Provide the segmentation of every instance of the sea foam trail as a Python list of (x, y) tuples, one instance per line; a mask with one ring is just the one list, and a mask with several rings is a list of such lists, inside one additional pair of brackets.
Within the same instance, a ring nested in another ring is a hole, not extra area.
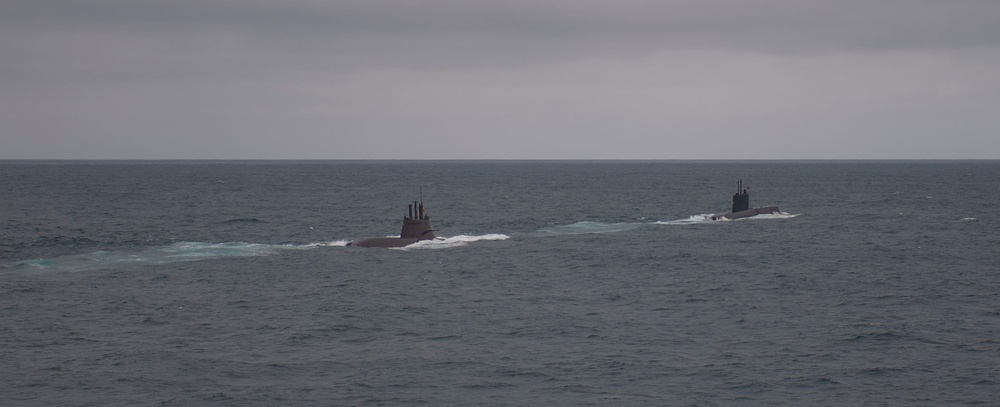
[(801, 214), (791, 214), (783, 212), (777, 212), (779, 213), (763, 214), (759, 214), (754, 216), (732, 220), (726, 218), (722, 218), (717, 220), (712, 220), (711, 218), (715, 214), (705, 214), (693, 215), (688, 218), (666, 221), (658, 221), (653, 224), (660, 225), (686, 225), (710, 223), (720, 222), (739, 221), (764, 220), (775, 219), (790, 219), (798, 216)]
[(683, 219), (672, 220), (666, 221), (659, 221), (652, 223), (655, 225), (687, 225), (709, 223), (713, 222), (710, 217), (714, 214), (700, 214), (698, 215), (693, 215), (687, 218)]
[[(303, 244), (264, 244), (239, 242), (217, 243), (195, 242), (179, 242), (163, 246), (156, 246), (134, 251), (98, 251), (89, 253), (68, 255), (51, 258), (37, 259), (15, 262), (2, 267), (13, 271), (74, 272), (149, 266), (232, 257), (270, 256), (281, 252), (301, 250), (310, 250), (322, 247), (344, 247), (349, 243), (345, 239), (326, 242), (318, 242)], [(506, 240), (509, 236), (501, 234), (490, 234), (478, 236), (463, 235), (418, 242), (402, 249), (436, 249), (463, 246), (471, 242), (491, 240)]]
[(802, 214), (792, 214), (784, 212), (777, 212), (779, 213), (764, 214), (760, 214), (752, 217), (739, 219), (738, 220), (757, 220), (780, 219), (789, 219), (797, 217)]
[(668, 221), (607, 223), (588, 221), (584, 221), (571, 224), (548, 227), (540, 229), (532, 234), (536, 236), (555, 236), (589, 234), (600, 234), (624, 232), (655, 225), (687, 225), (712, 222), (710, 219), (711, 214), (703, 214), (701, 215), (694, 215), (688, 218)]
[[(644, 222), (605, 223), (589, 221), (584, 221), (566, 225), (553, 226), (540, 229), (533, 233), (534, 236), (554, 236), (590, 234), (617, 233), (654, 225), (685, 225), (710, 224), (722, 221), (731, 221), (724, 218), (717, 221), (710, 219), (715, 214), (697, 214), (686, 218), (666, 221)], [(799, 216), (799, 214), (782, 213), (762, 214), (745, 218), (737, 219), (737, 221), (774, 219), (787, 219)]]
[(584, 221), (571, 224), (548, 227), (537, 230), (533, 235), (540, 236), (557, 236), (568, 235), (591, 234), (614, 233), (632, 230), (651, 224), (649, 223), (630, 222), (622, 223), (605, 223), (589, 221)]
[(440, 249), (463, 246), (473, 242), (482, 241), (487, 241), (508, 240), (509, 236), (502, 234), (487, 234), (485, 235), (472, 236), (470, 235), (460, 235), (452, 237), (439, 237), (435, 239), (419, 241), (415, 243), (402, 247), (393, 249), (406, 251), (410, 250)]
[(135, 251), (98, 251), (89, 253), (61, 256), (52, 258), (28, 260), (13, 263), (12, 268), (16, 270), (57, 271), (83, 271), (157, 265), (231, 257), (266, 256), (289, 250), (309, 250), (321, 247), (331, 247), (346, 246), (347, 241), (332, 241), (298, 245), (294, 244), (264, 244), (239, 242), (219, 243), (191, 242), (179, 242), (163, 246), (157, 246)]

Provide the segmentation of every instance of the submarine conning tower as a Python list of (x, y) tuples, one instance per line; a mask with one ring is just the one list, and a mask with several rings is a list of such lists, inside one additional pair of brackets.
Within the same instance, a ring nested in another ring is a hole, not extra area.
[(408, 207), (408, 214), (403, 220), (403, 224), (400, 236), (402, 238), (410, 238), (422, 240), (431, 239), (436, 237), (429, 221), (430, 216), (426, 212), (422, 200), (420, 201), (413, 201)]
[(738, 189), (737, 193), (733, 195), (732, 208), (732, 212), (734, 213), (750, 209), (749, 198), (749, 192), (748, 194), (749, 187), (744, 188), (742, 181), (743, 180), (739, 180), (738, 185)]

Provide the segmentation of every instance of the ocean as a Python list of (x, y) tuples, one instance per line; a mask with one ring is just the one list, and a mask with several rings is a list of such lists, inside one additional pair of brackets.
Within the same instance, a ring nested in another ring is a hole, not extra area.
[[(0, 161), (0, 401), (9, 406), (814, 406), (1000, 406), (1000, 161)], [(422, 197), (439, 238), (397, 250), (346, 246), (359, 237), (398, 235), (407, 204)], [(731, 221), (709, 221), (705, 215), (728, 210), (739, 180), (751, 187), (751, 206), (778, 204), (781, 213)]]

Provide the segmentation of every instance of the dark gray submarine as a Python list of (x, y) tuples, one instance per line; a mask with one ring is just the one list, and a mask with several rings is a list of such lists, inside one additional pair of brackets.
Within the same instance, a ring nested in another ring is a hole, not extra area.
[(426, 213), (421, 196), (421, 201), (413, 201), (408, 207), (408, 213), (403, 219), (402, 229), (399, 237), (369, 237), (357, 239), (348, 243), (348, 246), (389, 248), (403, 247), (424, 240), (432, 240), (436, 238), (434, 233), (435, 229), (431, 226), (429, 214)]
[(733, 195), (731, 213), (718, 213), (710, 216), (710, 220), (720, 220), (724, 218), (731, 220), (755, 216), (762, 214), (780, 213), (778, 206), (773, 205), (750, 208), (749, 191), (749, 187), (744, 187), (741, 179), (738, 184), (737, 193)]

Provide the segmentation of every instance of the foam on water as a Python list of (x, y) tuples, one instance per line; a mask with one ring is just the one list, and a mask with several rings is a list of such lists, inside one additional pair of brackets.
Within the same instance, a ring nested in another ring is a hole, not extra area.
[(752, 217), (737, 219), (738, 220), (756, 220), (779, 219), (789, 219), (797, 217), (802, 214), (792, 214), (784, 212), (775, 212), (777, 213), (766, 214), (762, 214), (756, 215)]
[(620, 223), (605, 223), (589, 221), (584, 221), (566, 225), (554, 226), (540, 229), (533, 234), (537, 236), (558, 236), (567, 235), (590, 234), (614, 233), (633, 230), (649, 224), (649, 223), (632, 222)]
[(294, 244), (265, 244), (238, 242), (217, 243), (195, 242), (179, 242), (168, 245), (152, 247), (136, 251), (99, 251), (88, 253), (22, 261), (12, 264), (14, 270), (57, 271), (84, 271), (167, 264), (171, 263), (231, 257), (265, 256), (291, 250), (308, 250), (320, 247), (332, 247), (345, 246), (347, 241), (333, 241), (298, 245)]
[[(56, 271), (83, 271), (143, 266), (231, 257), (266, 256), (289, 250), (308, 250), (320, 247), (343, 247), (349, 245), (347, 239), (334, 241), (299, 244), (266, 244), (239, 242), (216, 243), (198, 242), (181, 242), (135, 251), (103, 251), (21, 261), (10, 264), (5, 267), (17, 270)], [(590, 221), (584, 221), (539, 229), (531, 235), (544, 237), (549, 236), (619, 233), (653, 225), (690, 225), (732, 221), (724, 218), (717, 221), (710, 220), (711, 214), (698, 214), (687, 218), (667, 221), (606, 223)], [(510, 236), (503, 234), (487, 234), (483, 235), (461, 235), (422, 241), (397, 249), (404, 250), (440, 249), (463, 246), (475, 241), (507, 240)], [(800, 215), (782, 213), (763, 214), (737, 220), (790, 219)]]
[(349, 241), (345, 240), (338, 240), (329, 242), (312, 243), (304, 245), (306, 247), (343, 247), (348, 245)]
[[(309, 250), (322, 247), (345, 247), (349, 242), (345, 240), (302, 244), (266, 244), (237, 242), (217, 243), (195, 242), (179, 242), (163, 246), (158, 246), (136, 251), (97, 251), (89, 253), (21, 261), (10, 264), (5, 267), (18, 271), (54, 271), (73, 272), (136, 267), (233, 257), (269, 256), (281, 252), (299, 250)], [(439, 249), (463, 246), (475, 241), (506, 240), (509, 236), (501, 234), (489, 234), (477, 236), (462, 235), (418, 242), (400, 249)]]
[(791, 214), (784, 212), (775, 212), (777, 213), (765, 214), (759, 214), (754, 216), (736, 219), (721, 218), (713, 221), (711, 218), (715, 214), (705, 214), (693, 215), (688, 218), (668, 221), (658, 221), (653, 224), (660, 225), (685, 225), (723, 222), (757, 220), (780, 219), (790, 219), (798, 216), (801, 214)]
[(402, 247), (393, 249), (406, 251), (411, 250), (434, 249), (441, 249), (464, 246), (471, 242), (484, 241), (493, 241), (509, 239), (509, 236), (502, 234), (487, 234), (478, 236), (462, 235), (443, 238), (442, 236), (432, 240), (424, 240)]
[(666, 221), (657, 221), (652, 224), (659, 225), (687, 225), (709, 223), (715, 222), (709, 218), (714, 214), (700, 214), (698, 215), (693, 215), (687, 218), (683, 219), (672, 220)]
[[(554, 236), (588, 234), (615, 233), (629, 231), (652, 225), (685, 225), (710, 224), (722, 221), (727, 222), (732, 220), (724, 218), (717, 220), (710, 219), (715, 214), (698, 214), (686, 218), (666, 221), (644, 222), (605, 223), (589, 221), (583, 221), (571, 224), (548, 227), (537, 230), (533, 235), (538, 236)], [(737, 219), (738, 221), (751, 220), (782, 219), (790, 219), (800, 215), (781, 212), (780, 213), (762, 214), (751, 217)]]

